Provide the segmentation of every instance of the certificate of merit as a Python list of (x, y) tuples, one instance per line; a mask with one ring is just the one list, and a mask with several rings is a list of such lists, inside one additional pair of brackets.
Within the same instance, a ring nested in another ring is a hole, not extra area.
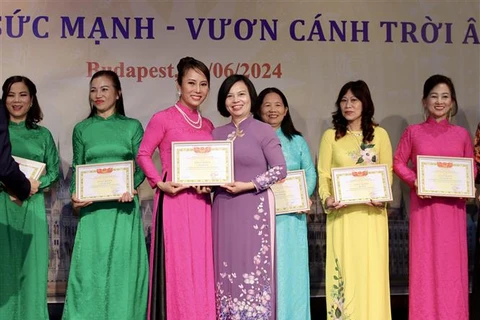
[(296, 170), (288, 171), (285, 179), (275, 184), (270, 187), (274, 194), (275, 200), (276, 214), (296, 213), (309, 210), (309, 199), (304, 169), (300, 170)]
[(197, 141), (193, 142), (172, 142), (172, 181), (186, 185), (211, 186), (234, 182), (233, 144), (232, 141)]
[(45, 173), (46, 165), (43, 163), (27, 159), (25, 159), (20, 157), (12, 156), (12, 157), (19, 165), (19, 169), (23, 172), (26, 177), (32, 179), (37, 180)]
[(370, 202), (372, 200), (382, 202), (390, 201), (393, 199), (387, 165), (371, 165), (367, 166), (363, 166), (334, 168), (331, 170), (334, 195), (335, 200), (348, 204), (354, 204)]
[(117, 200), (126, 192), (133, 194), (134, 187), (133, 182), (134, 165), (133, 161), (125, 161), (121, 162), (101, 163), (96, 164), (76, 165), (76, 197), (81, 201), (102, 201)]
[(453, 157), (421, 156), (417, 155), (417, 191), (418, 195), (471, 198), (475, 198), (474, 174), (473, 159), (469, 158)]

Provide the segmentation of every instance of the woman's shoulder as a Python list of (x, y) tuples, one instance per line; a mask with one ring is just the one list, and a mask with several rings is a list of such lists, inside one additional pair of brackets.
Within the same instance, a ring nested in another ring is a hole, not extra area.
[(374, 133), (377, 134), (388, 136), (388, 131), (384, 128), (378, 125), (374, 127)]
[(331, 127), (327, 129), (326, 129), (323, 134), (322, 137), (325, 139), (331, 139), (335, 137), (336, 132), (335, 128)]
[(296, 142), (302, 143), (305, 142), (306, 144), (306, 140), (304, 136), (300, 134), (296, 134), (292, 135), (292, 140)]
[(470, 133), (465, 127), (457, 125), (452, 125), (455, 131), (460, 135), (462, 135), (466, 137), (471, 137), (471, 135)]
[(424, 121), (424, 122), (410, 124), (408, 125), (407, 126), (405, 130), (417, 130), (428, 125), (428, 122)]
[(124, 115), (118, 115), (118, 119), (122, 121), (125, 121), (125, 124), (133, 126), (141, 126), (141, 124), (139, 120), (134, 118), (129, 117)]
[(456, 130), (463, 132), (468, 132), (468, 131), (465, 127), (455, 124), (450, 124), (452, 128), (454, 128)]
[(421, 134), (422, 130), (422, 128), (425, 123), (424, 122), (422, 123), (416, 123), (407, 125), (402, 132), (401, 136), (408, 136)]
[(250, 134), (254, 133), (253, 134), (259, 142), (265, 139), (269, 141), (272, 139), (275, 139), (280, 141), (280, 139), (276, 133), (274, 128), (271, 127), (271, 125), (256, 119), (252, 119), (251, 123), (247, 129)]
[(171, 118), (173, 117), (175, 113), (178, 113), (174, 106), (170, 106), (166, 108), (158, 111), (154, 113), (151, 117), (149, 121), (157, 123), (158, 122), (162, 122), (169, 123)]
[(77, 123), (76, 124), (74, 127), (74, 131), (83, 130), (84, 128), (89, 126), (94, 121), (93, 117), (89, 117)]
[(221, 135), (229, 131), (233, 130), (231, 123), (226, 123), (226, 124), (218, 126), (214, 128), (213, 127), (212, 133), (214, 136), (215, 138), (215, 135)]
[(52, 136), (51, 131), (46, 127), (45, 126), (37, 125), (37, 127), (35, 129), (39, 134), (47, 136)]
[(279, 129), (277, 132), (277, 134), (279, 137), (282, 143), (286, 143), (291, 144), (298, 146), (302, 146), (307, 144), (306, 140), (302, 135), (296, 134), (292, 135), (290, 139)]
[(257, 119), (253, 118), (251, 124), (255, 129), (264, 130), (268, 132), (268, 133), (272, 132), (275, 133), (275, 131), (271, 126), (271, 125)]
[[(303, 152), (306, 148), (310, 152), (308, 144), (305, 138), (301, 135), (300, 135), (296, 134), (298, 135), (293, 135), (291, 140), (286, 139), (289, 141), (287, 143), (293, 144), (298, 151)], [(284, 143), (283, 140), (282, 143)]]
[(215, 128), (215, 127), (212, 122), (212, 121), (207, 118), (206, 118), (202, 116), (203, 121), (206, 127), (207, 126), (210, 130), (214, 130)]

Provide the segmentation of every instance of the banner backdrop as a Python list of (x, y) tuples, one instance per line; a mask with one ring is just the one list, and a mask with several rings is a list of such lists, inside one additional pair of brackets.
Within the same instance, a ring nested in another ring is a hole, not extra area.
[[(342, 85), (351, 80), (364, 79), (370, 87), (376, 108), (375, 118), (389, 133), (394, 148), (406, 126), (424, 120), (421, 102), (423, 82), (431, 75), (438, 73), (450, 76), (456, 85), (459, 109), (455, 122), (473, 132), (479, 119), (480, 91), (480, 5), (478, 1), (453, 3), (444, 1), (426, 2), (378, 2), (354, 0), (346, 2), (300, 1), (122, 1), (116, 0), (94, 1), (12, 1), (2, 0), (0, 4), (0, 77), (3, 81), (9, 76), (19, 74), (27, 76), (37, 84), (39, 101), (45, 115), (42, 124), (50, 129), (56, 140), (61, 157), (63, 177), (47, 196), (47, 212), (50, 223), (50, 255), (49, 294), (53, 300), (64, 295), (77, 220), (72, 214), (68, 187), (70, 182), (72, 153), (71, 135), (74, 125), (89, 115), (88, 85), (91, 74), (102, 69), (113, 69), (121, 78), (127, 115), (138, 119), (145, 125), (154, 113), (172, 105), (176, 98), (175, 81), (177, 61), (184, 56), (193, 56), (209, 65), (212, 79), (210, 95), (202, 107), (202, 114), (218, 126), (228, 122), (216, 112), (216, 94), (223, 79), (230, 74), (239, 73), (250, 76), (258, 91), (273, 85), (284, 91), (291, 106), (290, 111), (296, 127), (305, 135), (315, 159), (322, 132), (330, 126), (334, 102)], [(406, 292), (408, 281), (408, 199), (406, 187), (396, 179), (394, 183), (394, 200), (390, 206), (390, 261), (393, 292)], [(325, 223), (317, 196), (309, 217), (309, 236), (312, 295), (324, 295)], [(149, 233), (152, 210), (151, 189), (144, 185), (141, 192), (145, 229)], [(476, 211), (473, 202), (469, 207), (469, 254), (473, 253), (474, 215)]]

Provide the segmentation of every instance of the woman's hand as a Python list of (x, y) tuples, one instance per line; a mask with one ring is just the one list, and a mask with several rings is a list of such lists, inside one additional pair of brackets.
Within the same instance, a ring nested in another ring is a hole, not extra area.
[(78, 213), (80, 209), (92, 204), (94, 202), (90, 201), (80, 201), (76, 196), (72, 194), (71, 198), (72, 202), (72, 206), (75, 212)]
[(342, 208), (346, 208), (344, 207), (348, 206), (340, 201), (335, 201), (334, 197), (330, 196), (325, 201), (325, 205), (327, 209), (333, 209), (337, 210)]
[(417, 196), (421, 199), (429, 199), (433, 198), (431, 196), (423, 195), (418, 195), (418, 186), (417, 181), (416, 179), (414, 183), (416, 190)]
[(130, 192), (125, 192), (118, 200), (118, 202), (124, 203), (125, 202), (132, 202), (134, 198), (135, 195), (139, 193), (137, 192), (139, 191), (135, 190), (134, 189), (133, 194), (128, 193)]
[(29, 178), (28, 180), (30, 181), (30, 196), (38, 192), (41, 182), (37, 180)]
[(168, 194), (172, 196), (174, 196), (183, 190), (188, 188), (191, 186), (185, 186), (181, 184), (172, 182), (173, 181), (169, 181), (167, 182), (159, 182), (157, 183), (157, 187), (163, 192)]
[(366, 204), (373, 207), (377, 207), (381, 208), (385, 206), (384, 202), (376, 201), (375, 201), (371, 199), (369, 200), (371, 201), (366, 203)]
[(232, 183), (228, 183), (221, 186), (223, 188), (229, 193), (236, 194), (255, 189), (255, 186), (253, 182), (244, 182), (236, 181)]
[(16, 204), (21, 207), (23, 204), (24, 203), (15, 196), (16, 195), (9, 194), (10, 200)]
[(211, 193), (212, 189), (211, 187), (207, 186), (191, 186), (196, 190), (197, 194), (207, 194)]
[(309, 205), (307, 210), (301, 211), (297, 213), (299, 214), (304, 214), (309, 212), (311, 208), (312, 202), (310, 198), (309, 201)]

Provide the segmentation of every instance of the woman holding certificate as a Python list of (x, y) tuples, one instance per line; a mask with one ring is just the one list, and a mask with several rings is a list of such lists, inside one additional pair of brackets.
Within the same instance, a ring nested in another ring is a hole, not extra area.
[[(445, 319), (468, 320), (468, 301), (469, 297), (466, 222), (466, 208), (465, 199), (452, 197), (434, 197), (417, 195), (417, 155), (430, 156), (473, 158), (473, 147), (469, 133), (463, 128), (450, 123), (450, 118), (456, 114), (458, 106), (454, 86), (450, 78), (442, 75), (434, 75), (427, 79), (424, 85), (422, 101), (426, 118), (425, 122), (409, 126), (402, 135), (394, 156), (394, 171), (401, 179), (410, 186), (409, 261), (409, 319), (440, 320)], [(410, 161), (414, 166), (409, 166)]]
[[(336, 103), (336, 110), (333, 114), (333, 127), (324, 133), (320, 143), (318, 168), (319, 180), (319, 195), (322, 200), (327, 217), (326, 228), (326, 291), (327, 313), (329, 319), (382, 320), (391, 319), (390, 302), (389, 273), (388, 221), (385, 203), (369, 200), (362, 203), (348, 204), (335, 200), (331, 169), (343, 167), (360, 167), (382, 164), (387, 166), (387, 173), (391, 179), (392, 149), (387, 132), (373, 121), (374, 107), (369, 88), (363, 80), (347, 82), (340, 90)], [(388, 184), (385, 188), (391, 188)]]
[[(117, 74), (112, 71), (98, 71), (91, 78), (89, 96), (91, 111), (89, 116), (74, 127), (72, 140), (73, 146), (73, 170), (71, 187), (73, 206), (79, 212), (80, 218), (77, 229), (70, 270), (63, 319), (114, 319), (135, 320), (145, 319), (147, 302), (148, 266), (144, 232), (138, 196), (126, 192), (117, 200), (94, 202), (81, 201), (75, 196), (77, 188), (82, 188), (82, 181), (76, 181), (76, 168), (80, 165), (92, 165), (102, 163), (113, 163), (135, 159), (143, 134), (143, 129), (139, 121), (125, 116), (121, 85)], [(136, 189), (145, 178), (139, 166), (135, 166), (133, 174), (133, 185)]]
[[(145, 135), (140, 147), (137, 161), (146, 174), (149, 183), (156, 191), (152, 221), (152, 238), (150, 252), (150, 279), (148, 313), (148, 320), (160, 319), (181, 320), (186, 319), (215, 320), (215, 308), (214, 291), (210, 188), (192, 188), (172, 182), (172, 142), (187, 141), (212, 141), (213, 124), (199, 113), (199, 108), (208, 95), (210, 84), (210, 73), (205, 64), (191, 57), (184, 57), (177, 64), (178, 74), (176, 83), (180, 98), (174, 105), (153, 115), (146, 128)], [(151, 157), (158, 148), (162, 165), (162, 174), (159, 173)]]
[(44, 164), (46, 169), (45, 174), (39, 178), (40, 186), (40, 191), (20, 204), (13, 202), (9, 194), (0, 191), (0, 319), (24, 320), (33, 319), (48, 319), (47, 298), (48, 263), (48, 225), (46, 214), (43, 189), (49, 186), (59, 178), (59, 162), (58, 153), (50, 131), (38, 124), (43, 117), (37, 97), (37, 90), (35, 84), (28, 78), (21, 76), (12, 76), (5, 81), (2, 88), (2, 99), (5, 103), (9, 116), (9, 132), (13, 156), (35, 161)]
[[(276, 215), (276, 222), (277, 296), (277, 320), (310, 320), (310, 290), (309, 275), (307, 229), (306, 214), (295, 213)], [(307, 143), (299, 131), (295, 130), (290, 114), (290, 108), (283, 92), (276, 88), (266, 88), (259, 94), (256, 104), (257, 115), (263, 121), (271, 125), (280, 140), (288, 170), (305, 170), (309, 196), (313, 193), (316, 183), (317, 175)]]
[(242, 75), (233, 75), (226, 78), (219, 89), (217, 107), (222, 116), (231, 118), (231, 122), (214, 130), (213, 134), (214, 140), (232, 140), (234, 147), (234, 173), (235, 181), (216, 188), (212, 212), (213, 220), (215, 275), (217, 311), (217, 319), (276, 319), (275, 228), (275, 210), (273, 194), (269, 188), (273, 184), (286, 177), (287, 170), (279, 139), (269, 125), (254, 119), (252, 113), (257, 113), (253, 105), (257, 97), (255, 89), (250, 80)]

